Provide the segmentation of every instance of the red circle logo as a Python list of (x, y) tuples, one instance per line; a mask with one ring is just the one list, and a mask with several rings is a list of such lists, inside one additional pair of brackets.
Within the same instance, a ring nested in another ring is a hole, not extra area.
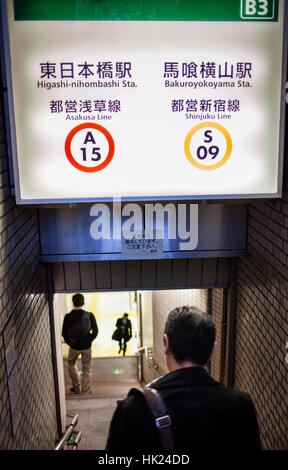
[[(81, 171), (90, 173), (99, 171), (105, 168), (111, 161), (114, 155), (115, 147), (114, 141), (111, 135), (106, 128), (98, 124), (94, 123), (83, 123), (73, 128), (69, 133), (66, 139), (65, 144), (65, 151), (67, 158), (72, 165), (77, 169)], [(72, 153), (71, 147), (72, 141), (76, 134), (83, 129), (92, 129), (96, 130), (102, 134), (106, 138), (108, 146), (108, 152), (106, 156), (102, 162), (95, 166), (86, 166), (78, 162), (74, 157)]]

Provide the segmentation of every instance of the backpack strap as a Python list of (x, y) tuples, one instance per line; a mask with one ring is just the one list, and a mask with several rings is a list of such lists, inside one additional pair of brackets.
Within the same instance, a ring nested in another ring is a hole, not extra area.
[(142, 390), (136, 389), (131, 389), (128, 395), (136, 394), (138, 392), (142, 394), (145, 399), (148, 406), (153, 415), (157, 429), (158, 429), (161, 442), (163, 450), (171, 450), (175, 449), (171, 426), (171, 418), (167, 411), (166, 405), (165, 404), (159, 393), (155, 388), (146, 387)]

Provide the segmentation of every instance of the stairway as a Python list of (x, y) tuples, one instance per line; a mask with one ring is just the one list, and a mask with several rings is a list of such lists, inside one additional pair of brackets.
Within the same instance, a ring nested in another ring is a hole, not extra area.
[[(133, 356), (119, 357), (97, 358), (92, 358), (92, 374), (93, 380), (90, 394), (77, 394), (69, 392), (71, 385), (68, 374), (67, 361), (64, 362), (66, 398), (67, 415), (78, 414), (78, 419), (77, 430), (82, 432), (81, 436), (81, 440), (78, 447), (79, 450), (104, 450), (106, 443), (112, 416), (117, 406), (117, 401), (126, 397), (131, 387), (142, 388), (138, 379), (138, 362), (137, 357)], [(67, 425), (72, 418), (67, 416)], [(81, 361), (79, 361), (78, 369), (80, 370), (81, 366)]]
[[(106, 357), (92, 358), (92, 381), (95, 382), (111, 382), (127, 380), (138, 380), (138, 360), (137, 356), (116, 356), (114, 357)], [(67, 360), (64, 360), (64, 372), (65, 384), (70, 383), (70, 379), (69, 378)], [(81, 361), (82, 360), (78, 359), (77, 364), (79, 370), (81, 370)]]

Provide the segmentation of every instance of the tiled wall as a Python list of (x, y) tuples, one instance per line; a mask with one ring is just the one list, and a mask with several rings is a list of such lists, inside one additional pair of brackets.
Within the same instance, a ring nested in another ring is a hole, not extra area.
[(154, 359), (159, 368), (161, 374), (168, 372), (165, 360), (163, 341), (163, 333), (167, 317), (170, 311), (177, 307), (186, 306), (194, 306), (203, 311), (207, 311), (207, 289), (185, 289), (183, 290), (153, 291), (152, 297), (153, 311), (153, 330), (154, 352)]
[(0, 446), (0, 450), (53, 449), (57, 435), (55, 393), (51, 354), (51, 344), (49, 314), (47, 298), (46, 266), (39, 264), (38, 211), (15, 206), (13, 198), (9, 196), (9, 185), (7, 155), (5, 140), (3, 109), (0, 100)]
[(248, 233), (248, 256), (239, 261), (238, 272), (238, 295), (236, 343), (235, 387), (246, 390), (252, 395), (258, 413), (263, 447), (267, 449), (288, 449), (288, 365), (285, 359), (287, 352), (285, 346), (288, 340), (288, 199), (288, 195), (286, 191), (282, 200), (271, 202), (259, 202), (250, 205), (249, 210)]
[[(163, 333), (166, 320), (169, 312), (174, 308), (186, 305), (198, 307), (203, 313), (208, 311), (208, 289), (194, 289), (182, 290), (152, 291), (152, 298), (153, 320), (153, 343), (154, 345), (153, 358), (161, 375), (168, 372), (165, 360), (163, 342)], [(220, 381), (220, 366), (222, 347), (221, 348), (222, 332), (221, 325), (222, 321), (224, 294), (224, 289), (211, 289), (212, 296), (211, 313), (216, 324), (216, 340), (217, 344), (214, 353), (210, 362), (210, 374), (216, 380)], [(144, 363), (144, 378), (147, 383), (156, 377), (155, 372)]]
[[(210, 374), (214, 379), (218, 381), (223, 382), (224, 377), (220, 374), (221, 370), (221, 357), (222, 351), (225, 346), (224, 343), (222, 346), (222, 323), (224, 319), (223, 316), (223, 302), (225, 302), (224, 297), (224, 289), (212, 289), (211, 295), (212, 295), (211, 304), (211, 312), (216, 325), (216, 344), (210, 363)], [(222, 361), (224, 361), (223, 357)]]

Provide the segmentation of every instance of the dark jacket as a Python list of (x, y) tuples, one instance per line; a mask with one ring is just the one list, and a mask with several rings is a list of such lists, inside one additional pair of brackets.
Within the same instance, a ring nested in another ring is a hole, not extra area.
[(94, 316), (91, 312), (87, 312), (90, 314), (90, 319), (92, 328), (87, 336), (76, 342), (71, 342), (68, 335), (69, 329), (72, 324), (79, 319), (85, 310), (81, 309), (76, 309), (65, 315), (63, 323), (62, 331), (62, 335), (66, 343), (72, 348), (76, 350), (84, 350), (90, 348), (93, 341), (97, 336), (98, 332), (98, 328), (96, 320)]
[(119, 328), (121, 332), (121, 337), (122, 337), (126, 340), (124, 341), (129, 341), (132, 336), (132, 327), (131, 322), (128, 318), (125, 324), (123, 322), (123, 318), (119, 318), (116, 323), (116, 328)]
[[(192, 367), (177, 370), (167, 374), (154, 383), (153, 387), (159, 391), (165, 402), (172, 421), (172, 429), (176, 450), (194, 451), (211, 449), (225, 452), (225, 449), (243, 451), (260, 450), (260, 445), (257, 419), (253, 404), (248, 394), (234, 390), (226, 388), (211, 378), (203, 367)], [(113, 415), (106, 447), (107, 451), (142, 450), (160, 450), (161, 446), (157, 430), (149, 408), (140, 394), (136, 396), (130, 396), (120, 402)]]

